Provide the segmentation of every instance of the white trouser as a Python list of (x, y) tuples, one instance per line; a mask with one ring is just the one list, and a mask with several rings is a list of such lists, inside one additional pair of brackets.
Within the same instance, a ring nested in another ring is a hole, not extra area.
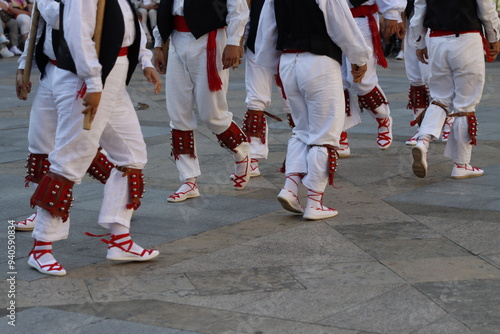
[[(261, 111), (265, 110), (270, 106), (272, 94), (274, 77), (275, 71), (268, 67), (261, 66), (255, 63), (255, 55), (249, 48), (246, 53), (245, 75), (246, 95), (246, 99), (247, 109)], [(266, 124), (265, 143), (264, 145), (260, 139), (261, 138), (250, 138), (250, 149), (252, 158), (261, 159), (267, 159), (269, 150), (268, 147), (268, 127)]]
[(19, 27), (20, 33), (21, 35), (25, 35), (29, 33), (30, 31), (31, 22), (31, 18), (29, 15), (25, 14), (18, 14), (16, 18)]
[(148, 10), (144, 8), (138, 8), (138, 11), (141, 16), (141, 24), (143, 28), (144, 31), (149, 38), (150, 36), (150, 28), (149, 30), (147, 23), (149, 18), (149, 20), (151, 29), (154, 29), (157, 23), (157, 11), (156, 9), (152, 9)]
[(28, 132), (29, 152), (35, 154), (49, 154), (54, 148), (54, 144), (57, 125), (57, 110), (53, 93), (53, 88), (55, 84), (53, 77), (57, 69), (53, 64), (49, 62), (46, 67), (44, 76), (39, 82), (32, 106), (30, 116)]
[[(485, 66), (482, 39), (479, 33), (468, 33), (457, 36), (453, 35), (440, 37), (431, 37), (429, 44), (429, 62), (431, 67), (430, 72), (429, 88), (432, 99), (447, 106), (450, 113), (467, 112), (475, 112), (475, 107), (480, 101), (485, 81)], [(445, 151), (445, 155), (458, 163), (470, 163), (471, 148), (466, 117), (456, 117)], [(429, 134), (438, 139), (446, 116), (440, 107), (432, 105), (427, 110), (419, 131), (418, 136)]]
[(360, 123), (361, 119), (360, 115), (361, 111), (359, 107), (358, 98), (351, 90), (351, 85), (347, 79), (347, 74), (348, 70), (345, 64), (346, 59), (343, 55), (343, 63), (341, 68), (342, 76), (343, 87), (349, 95), (349, 99), (350, 115), (345, 114), (345, 120), (343, 128), (343, 131), (346, 131), (351, 128)]
[[(416, 55), (416, 47), (413, 39), (409, 37), (404, 38), (404, 60), (407, 77), (409, 81), (411, 86), (418, 86), (427, 85), (429, 81), (430, 71), (430, 66), (419, 61)], [(410, 20), (407, 20), (406, 31), (409, 31), (409, 24)], [(428, 36), (426, 36), (426, 41), (429, 41)]]
[[(351, 71), (351, 64), (345, 56), (343, 60), (343, 64), (346, 68), (345, 72), (348, 83), (349, 81), (350, 86), (358, 96), (362, 96), (372, 91), (376, 86), (385, 97), (385, 95), (382, 89), (378, 84), (377, 67), (377, 61), (374, 53), (372, 53), (367, 63), (367, 70), (363, 78), (361, 83), (354, 83)], [(372, 38), (372, 33), (369, 27), (368, 20), (365, 16), (364, 18), (355, 18), (355, 20), (362, 33), (367, 45), (374, 50)], [(387, 118), (390, 114), (390, 109), (388, 104), (383, 104), (375, 109), (376, 114), (369, 113), (375, 118)]]
[[(128, 57), (119, 57), (114, 67), (106, 81), (98, 111), (92, 125), (91, 130), (83, 130), (82, 99), (75, 97), (84, 82), (71, 72), (52, 67), (51, 84), (58, 116), (55, 143), (55, 148), (49, 155), (50, 166), (51, 171), (79, 184), (95, 155), (99, 146), (99, 140), (112, 161), (119, 166), (142, 169), (147, 161), (146, 147), (135, 110), (126, 89), (125, 83), (128, 67)], [(99, 219), (99, 224), (107, 228), (109, 223), (118, 223), (129, 228), (132, 211), (125, 208), (128, 201), (128, 179), (124, 177), (117, 170), (113, 170), (105, 186), (103, 203)], [(51, 242), (67, 238), (69, 230), (69, 222), (62, 223), (61, 219), (52, 217), (48, 211), (40, 208), (33, 237), (42, 241)]]
[[(202, 122), (215, 134), (219, 134), (228, 129), (234, 116), (228, 109), (226, 97), (228, 86), (229, 70), (222, 70), (222, 55), (227, 39), (225, 29), (219, 29), (216, 36), (217, 49), (216, 64), (222, 83), (222, 89), (212, 93), (209, 88), (207, 74), (207, 59), (206, 50), (208, 33), (197, 39), (189, 32), (180, 32), (174, 30), (170, 37), (169, 57), (167, 66), (166, 85), (166, 98), (167, 110), (169, 115), (171, 128), (184, 131), (195, 130), (197, 126), (197, 120), (194, 110), (195, 104)], [(181, 164), (180, 160), (176, 160), (176, 165), (181, 175), (197, 171), (198, 175), (192, 177), (199, 176), (199, 160), (187, 157)], [(185, 167), (187, 171), (180, 170)]]
[[(330, 145), (338, 147), (341, 133), (343, 128), (345, 117), (345, 107), (340, 63), (327, 56), (319, 56), (308, 52), (293, 54), (282, 54), (280, 62), (280, 73), (290, 106), (293, 119), (295, 123), (294, 136), (289, 142), (290, 153), (295, 150), (296, 155), (287, 154), (286, 173), (303, 172), (306, 165), (308, 175), (303, 181), (307, 187), (316, 191), (322, 192), (326, 186), (328, 164), (320, 159), (321, 154), (310, 152), (313, 148), (307, 149), (313, 145)], [(327, 152), (325, 147), (315, 147), (314, 152)]]

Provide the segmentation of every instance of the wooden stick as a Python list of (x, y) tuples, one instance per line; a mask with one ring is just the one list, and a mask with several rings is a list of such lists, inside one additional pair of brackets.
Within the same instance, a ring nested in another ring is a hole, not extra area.
[[(97, 57), (99, 57), (101, 46), (102, 35), (104, 16), (104, 11), (106, 0), (98, 0), (97, 7), (96, 25), (93, 40), (94, 40)], [(83, 129), (87, 130), (91, 130), (90, 112), (85, 114), (84, 118)]]
[[(27, 53), (25, 61), (25, 66), (23, 74), (23, 84), (27, 85), (30, 80), (33, 59), (38, 27), (39, 18), (40, 14), (37, 6), (37, 2), (35, 1), (33, 9), (32, 16), (30, 34)], [(26, 89), (24, 87), (21, 91), (21, 97), (26, 98), (28, 94)]]

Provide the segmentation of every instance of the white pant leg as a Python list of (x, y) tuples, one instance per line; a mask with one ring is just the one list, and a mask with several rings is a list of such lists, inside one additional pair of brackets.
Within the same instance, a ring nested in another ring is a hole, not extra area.
[[(246, 99), (247, 109), (252, 110), (266, 110), (271, 103), (272, 90), (273, 86), (273, 71), (269, 68), (258, 65), (255, 62), (255, 55), (251, 50), (247, 50), (246, 57), (245, 75)], [(268, 127), (266, 124), (265, 143), (264, 143), (258, 138), (251, 138), (250, 145), (250, 150), (252, 158), (261, 159), (267, 159), (269, 150), (268, 147)]]
[[(453, 36), (449, 38), (446, 47), (449, 48), (448, 55), (448, 59), (452, 72), (454, 84), (453, 112), (475, 112), (476, 105), (480, 102), (485, 82), (485, 67), (484, 56), (482, 48), (482, 37), (477, 33), (462, 34), (458, 37)], [(444, 155), (449, 158), (458, 163), (469, 163), (471, 159), (472, 147), (470, 143), (469, 127), (467, 117), (457, 117), (454, 122), (450, 136), (445, 149)]]
[(157, 10), (155, 9), (151, 9), (150, 11), (149, 9), (148, 15), (150, 22), (151, 29), (154, 29), (156, 27), (157, 23)]
[(149, 37), (150, 36), (148, 26), (147, 28), (148, 12), (145, 8), (138, 8), (138, 11), (141, 17), (140, 23), (147, 37)]
[[(410, 85), (415, 86), (421, 86), (427, 84), (429, 80), (429, 65), (421, 63), (418, 59), (416, 55), (416, 49), (415, 44), (412, 38), (406, 37), (404, 40), (404, 60), (406, 72)], [(409, 31), (409, 20), (407, 20), (407, 31)]]
[[(137, 115), (126, 89), (125, 83), (128, 66), (128, 61), (126, 57), (119, 57), (112, 71), (106, 81), (105, 92), (98, 112), (109, 114), (109, 120), (102, 134), (101, 143), (111, 159), (119, 166), (137, 169), (143, 169), (147, 161), (147, 151)], [(130, 220), (133, 210), (125, 208), (129, 201), (129, 186), (127, 177), (122, 177), (122, 173), (114, 168), (104, 188), (104, 196), (98, 221), (101, 226), (108, 228), (110, 223), (118, 223), (130, 228)]]
[[(346, 60), (345, 64), (347, 69), (347, 79), (355, 93), (360, 96), (365, 95), (372, 91), (376, 86), (385, 98), (384, 92), (380, 86), (377, 74), (377, 61), (374, 53), (372, 53), (367, 63), (367, 70), (361, 83), (354, 83), (350, 69), (352, 64)], [(354, 18), (363, 35), (366, 43), (374, 50), (371, 30), (370, 30), (367, 18)], [(375, 110), (377, 114), (369, 113), (375, 118), (386, 118), (390, 116), (390, 109), (388, 104), (383, 104)]]
[(25, 14), (19, 14), (16, 18), (19, 28), (21, 36), (22, 35), (28, 34), (30, 31), (31, 22), (31, 18), (29, 15)]
[(316, 192), (323, 193), (328, 183), (328, 177), (329, 155), (326, 147), (312, 146), (308, 152), (307, 157), (308, 167), (308, 171), (304, 178), (303, 178), (302, 182), (307, 188), (312, 190)]
[(295, 135), (292, 135), (288, 142), (286, 158), (285, 165), (285, 174), (295, 173), (299, 173), (303, 174), (307, 173), (307, 152), (309, 151), (309, 147)]
[(35, 227), (32, 233), (32, 237), (40, 241), (49, 242), (53, 242), (61, 240), (68, 238), (70, 226), (70, 222), (69, 218), (66, 222), (63, 222), (61, 218), (57, 217), (52, 217), (51, 213), (44, 209), (37, 207), (37, 214)]
[(222, 70), (222, 54), (225, 47), (227, 39), (225, 29), (218, 29), (216, 38), (217, 50), (216, 60), (218, 72), (222, 82), (222, 89), (213, 93), (209, 90), (206, 67), (206, 47), (199, 48), (199, 44), (206, 45), (208, 35), (205, 35), (200, 38), (191, 50), (191, 62), (193, 66), (188, 67), (195, 83), (194, 94), (196, 103), (200, 117), (204, 124), (215, 134), (220, 134), (229, 128), (233, 119), (233, 115), (228, 109), (227, 101), (226, 97), (229, 83), (229, 70)]
[(52, 79), (55, 66), (50, 63), (48, 63), (46, 67), (44, 77), (40, 80), (33, 102), (30, 115), (28, 134), (29, 150), (30, 153), (39, 154), (49, 154), (54, 148), (54, 143), (57, 124), (57, 110), (54, 101), (54, 97), (52, 91), (53, 84)]
[[(179, 173), (179, 179), (182, 183), (187, 179), (191, 178), (195, 178), (201, 175), (201, 171), (198, 159), (191, 158), (189, 154), (180, 154), (178, 159), (174, 160)], [(196, 144), (196, 139), (194, 139), (194, 152), (196, 157), (198, 157), (197, 153)]]
[(434, 104), (432, 104), (426, 109), (425, 114), (424, 119), (423, 119), (418, 131), (417, 138), (426, 135), (430, 135), (435, 138), (439, 138), (442, 132), (442, 128), (446, 119), (447, 115), (444, 109)]

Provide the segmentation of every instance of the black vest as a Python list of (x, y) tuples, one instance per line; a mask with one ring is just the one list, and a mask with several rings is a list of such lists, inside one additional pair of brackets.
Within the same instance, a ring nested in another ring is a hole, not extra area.
[(360, 7), (363, 3), (367, 2), (367, 0), (350, 0), (351, 5), (355, 8)]
[(408, 0), (407, 3), (407, 5), (405, 11), (406, 18), (408, 19), (412, 16), (414, 9), (414, 1), (416, 0)]
[(275, 9), (278, 34), (277, 50), (284, 50), (288, 49), (308, 51), (315, 54), (328, 56), (336, 60), (340, 63), (342, 62), (342, 51), (331, 39), (328, 35), (323, 13), (319, 7), (315, 0), (275, 0)]
[[(227, 0), (184, 0), (184, 16), (186, 23), (194, 37), (197, 39), (210, 32), (226, 26), (227, 6)], [(157, 13), (157, 25), (163, 41), (167, 41), (174, 27), (172, 9), (174, 0), (161, 0)]]
[[(103, 30), (102, 35), (99, 61), (102, 67), (102, 81), (104, 86), (107, 77), (115, 65), (123, 40), (125, 29), (123, 15), (118, 0), (107, 0), (104, 12)], [(68, 70), (76, 74), (76, 67), (69, 51), (68, 46), (64, 37), (64, 25), (68, 23), (63, 21), (63, 16), (64, 4), (60, 5), (60, 34), (59, 43), (56, 54), (58, 66), (63, 69)], [(126, 1), (131, 7), (135, 23), (135, 39), (132, 45), (128, 49), (128, 54), (129, 66), (127, 74), (126, 85), (130, 82), (131, 77), (138, 63), (141, 36), (140, 31), (139, 23), (135, 10), (130, 1)]]
[(250, 8), (250, 21), (249, 32), (247, 38), (246, 44), (247, 48), (254, 52), (255, 52), (255, 42), (258, 25), (259, 20), (261, 11), (263, 7), (265, 0), (252, 0)]
[(477, 15), (477, 7), (476, 0), (427, 0), (427, 9), (424, 21), (424, 26), (429, 28), (432, 30), (438, 30), (453, 31), (457, 33), (461, 31), (466, 31), (477, 30), (481, 31), (482, 25)]

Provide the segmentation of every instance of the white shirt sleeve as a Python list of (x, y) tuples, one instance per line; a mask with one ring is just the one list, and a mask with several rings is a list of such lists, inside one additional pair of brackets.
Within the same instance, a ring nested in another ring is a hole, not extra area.
[(424, 49), (426, 46), (425, 36), (427, 32), (427, 28), (423, 24), (427, 8), (426, 0), (416, 0), (414, 6), (414, 14), (410, 22), (410, 26), (409, 33), (407, 37), (414, 41), (417, 49)]
[(141, 38), (140, 39), (139, 60), (139, 64), (141, 65), (141, 69), (143, 70), (148, 67), (153, 67), (152, 60), (152, 52), (148, 49), (146, 47), (147, 42), (147, 38), (144, 31), (142, 27), (143, 26), (139, 24)]
[(102, 68), (99, 62), (95, 48), (95, 44), (92, 39), (95, 29), (96, 22), (97, 0), (66, 0), (63, 16), (64, 22), (71, 22), (71, 24), (65, 24), (64, 29), (64, 36), (68, 44), (69, 49), (75, 63), (78, 76), (84, 80), (87, 86), (87, 92), (100, 92), (103, 88), (101, 77), (101, 72)]
[(227, 9), (228, 13), (226, 18), (227, 26), (226, 33), (227, 31), (227, 45), (234, 45), (239, 46), (241, 38), (245, 31), (245, 27), (248, 21), (249, 15), (249, 9), (246, 0), (227, 0)]
[(477, 0), (478, 10), (478, 17), (483, 25), (488, 42), (496, 42), (500, 40), (500, 22), (496, 8), (495, 4), (490, 0)]
[(364, 38), (358, 26), (353, 18), (350, 10), (345, 0), (316, 0), (320, 8), (323, 12), (328, 33), (333, 42), (338, 45), (346, 56), (350, 63), (359, 65), (363, 65), (367, 63), (373, 51), (371, 49), (366, 43)]
[(40, 12), (40, 14), (48, 25), (52, 27), (52, 29), (59, 30), (59, 12), (60, 8), (59, 3), (53, 0), (37, 0), (37, 6)]
[(274, 0), (266, 0), (261, 11), (256, 37), (255, 46), (256, 63), (262, 66), (274, 69), (277, 69), (282, 51), (276, 50), (278, 34), (274, 6)]
[(393, 20), (401, 21), (401, 13), (403, 13), (405, 9), (407, 4), (407, 0), (375, 0), (375, 2), (379, 8), (380, 12), (383, 14), (386, 19)]

